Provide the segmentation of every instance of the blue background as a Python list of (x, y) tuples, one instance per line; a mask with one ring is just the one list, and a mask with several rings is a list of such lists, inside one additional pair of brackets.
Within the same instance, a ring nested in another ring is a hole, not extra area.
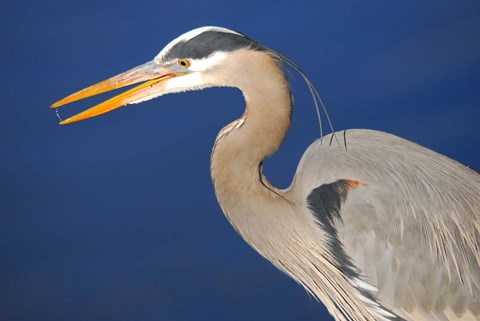
[[(208, 24), (234, 28), (291, 58), (307, 73), (324, 98), (336, 129), (369, 128), (390, 132), (413, 140), (479, 170), (480, 70), (480, 3), (476, 1), (276, 1), (272, 2), (252, 1), (31, 1), (9, 0), (1, 2), (0, 15), (2, 73), (0, 79), (2, 114), (0, 118), (0, 207), (0, 320), (71, 320), (136, 320), (327, 320), (325, 309), (308, 296), (298, 285), (271, 266), (240, 239), (224, 218), (215, 199), (209, 176), (209, 156), (216, 134), (226, 124), (242, 114), (244, 102), (239, 90), (222, 88), (167, 96), (75, 124), (61, 127), (49, 105), (68, 94), (152, 59), (170, 40), (191, 29)], [(291, 131), (280, 151), (265, 163), (265, 174), (275, 186), (287, 187), (304, 150), (319, 135), (313, 105), (300, 76), (291, 82), (296, 102)], [(112, 95), (106, 94), (61, 108), (60, 113), (64, 119)]]

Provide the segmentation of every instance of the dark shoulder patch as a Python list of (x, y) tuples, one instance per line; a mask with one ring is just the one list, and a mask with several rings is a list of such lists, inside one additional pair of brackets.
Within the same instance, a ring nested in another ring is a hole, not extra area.
[(265, 51), (266, 48), (249, 38), (240, 34), (213, 30), (209, 31), (206, 31), (186, 41), (182, 41), (176, 44), (165, 54), (164, 58), (165, 60), (190, 58), (195, 59), (199, 59), (207, 57), (213, 53), (219, 51), (229, 52), (238, 49), (248, 47), (254, 50)]
[[(327, 234), (327, 245), (335, 261), (333, 262), (338, 269), (350, 280), (361, 279), (360, 271), (353, 263), (350, 257), (345, 252), (342, 244), (338, 237), (337, 230), (334, 223), (335, 219), (342, 221), (340, 210), (346, 198), (348, 193), (351, 189), (365, 184), (354, 180), (342, 179), (329, 184), (325, 184), (313, 189), (307, 198), (309, 208), (315, 216), (320, 226)], [(356, 287), (359, 292), (366, 298), (366, 304), (376, 309), (379, 315), (383, 316), (385, 320), (398, 321), (406, 321), (381, 304), (373, 293), (361, 287)]]
[(308, 201), (309, 205), (314, 212), (322, 227), (327, 226), (333, 226), (333, 221), (336, 217), (341, 220), (340, 213), (341, 204), (345, 201), (347, 194), (350, 189), (365, 184), (353, 180), (343, 179), (332, 183), (319, 186), (312, 191), (308, 197)]
[(317, 219), (320, 226), (328, 235), (328, 244), (333, 255), (337, 261), (337, 268), (347, 275), (353, 277), (358, 277), (358, 271), (344, 251), (343, 246), (338, 238), (337, 231), (334, 222), (335, 219), (342, 220), (340, 213), (341, 206), (345, 200), (349, 190), (353, 188), (365, 184), (353, 180), (343, 179), (332, 183), (322, 185), (312, 190), (307, 199), (308, 205), (310, 209)]

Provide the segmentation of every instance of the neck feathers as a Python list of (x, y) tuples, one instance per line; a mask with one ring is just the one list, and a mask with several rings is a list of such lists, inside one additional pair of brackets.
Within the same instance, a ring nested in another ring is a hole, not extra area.
[(235, 72), (234, 82), (227, 85), (238, 87), (243, 93), (246, 103), (246, 110), (242, 117), (227, 125), (219, 134), (216, 139), (211, 158), (211, 173), (216, 193), (220, 203), (224, 209), (231, 208), (232, 204), (243, 203), (243, 199), (247, 200), (251, 197), (266, 194), (271, 194), (273, 190), (263, 177), (260, 166), (262, 161), (277, 150), (285, 137), (290, 124), (291, 112), (291, 99), (288, 83), (281, 69), (274, 58), (264, 52), (253, 52), (246, 50), (239, 50), (233, 60), (242, 61), (242, 69)]

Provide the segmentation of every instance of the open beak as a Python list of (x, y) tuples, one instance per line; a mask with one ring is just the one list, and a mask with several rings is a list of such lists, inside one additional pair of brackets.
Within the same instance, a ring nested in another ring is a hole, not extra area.
[(157, 96), (162, 90), (162, 85), (164, 81), (184, 73), (176, 73), (161, 67), (152, 61), (89, 87), (79, 91), (51, 105), (51, 108), (56, 108), (69, 103), (92, 96), (126, 86), (141, 82), (143, 83), (129, 90), (111, 98), (74, 116), (60, 122), (61, 125), (75, 122), (99, 115), (134, 102), (148, 99), (151, 96)]

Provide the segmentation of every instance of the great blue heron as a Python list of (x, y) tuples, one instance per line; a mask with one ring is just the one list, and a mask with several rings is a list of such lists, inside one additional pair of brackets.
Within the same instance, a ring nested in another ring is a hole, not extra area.
[[(166, 94), (217, 86), (237, 87), (242, 91), (246, 102), (245, 113), (220, 131), (213, 147), (210, 169), (216, 195), (226, 217), (241, 236), (264, 257), (303, 286), (306, 290), (323, 303), (336, 320), (480, 320), (480, 175), (459, 163), (426, 148), (390, 134), (369, 130), (348, 130), (336, 135), (340, 144), (330, 144), (333, 133), (316, 141), (304, 153), (290, 187), (282, 190), (271, 185), (262, 172), (262, 161), (278, 149), (290, 125), (292, 104), (289, 86), (282, 68), (282, 63), (294, 64), (287, 58), (235, 31), (217, 27), (203, 27), (185, 33), (168, 44), (152, 61), (73, 94), (54, 104), (54, 108), (93, 95), (138, 82), (144, 83), (62, 122), (67, 124), (104, 113), (124, 105), (141, 102)], [(308, 79), (303, 75), (314, 96), (315, 90)]]

